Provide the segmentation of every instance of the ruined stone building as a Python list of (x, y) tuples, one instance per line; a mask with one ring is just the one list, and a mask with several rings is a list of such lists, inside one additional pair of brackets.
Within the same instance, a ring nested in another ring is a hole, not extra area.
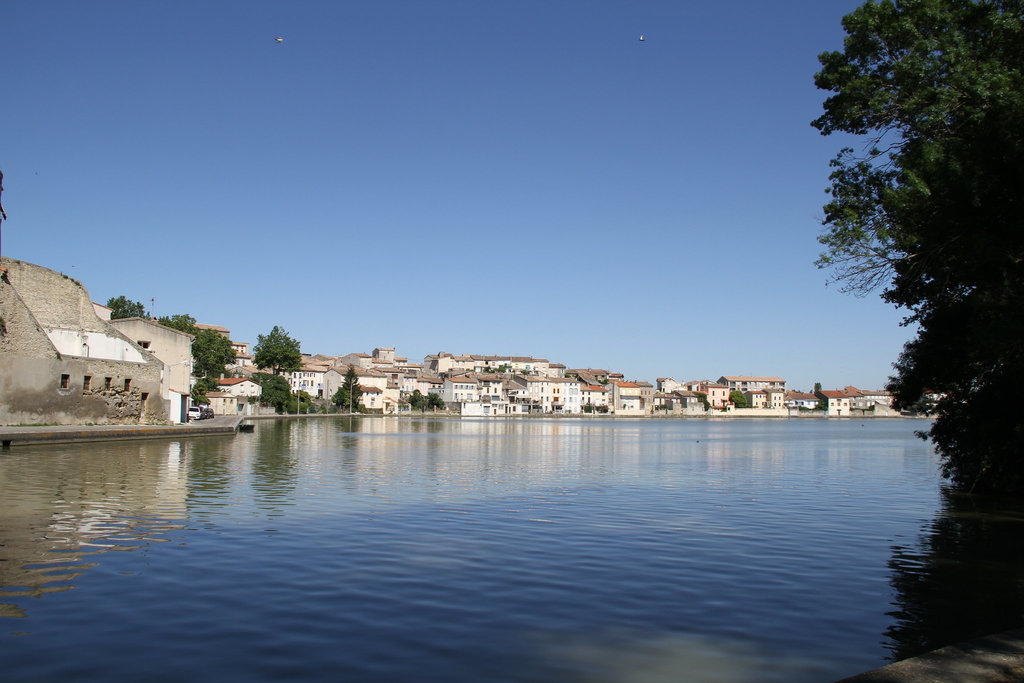
[(23, 424), (74, 424), (163, 423), (168, 421), (170, 410), (168, 398), (162, 394), (161, 387), (165, 366), (156, 356), (98, 317), (86, 289), (77, 281), (47, 268), (4, 257), (0, 265), (7, 270), (0, 275), (0, 425)]

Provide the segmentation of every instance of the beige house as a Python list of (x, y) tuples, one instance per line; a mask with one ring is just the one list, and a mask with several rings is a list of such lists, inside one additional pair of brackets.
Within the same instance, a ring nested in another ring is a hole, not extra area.
[(193, 335), (165, 326), (151, 319), (134, 317), (110, 320), (110, 324), (136, 343), (140, 347), (149, 351), (163, 363), (161, 378), (161, 397), (168, 401), (168, 419), (174, 423), (188, 423), (187, 412), (192, 383), (193, 359), (191, 348), (194, 339)]
[(360, 385), (361, 393), (360, 398), (360, 402), (363, 407), (370, 410), (384, 410), (384, 390), (376, 386), (366, 386)]
[(292, 393), (304, 391), (314, 398), (331, 398), (325, 392), (326, 385), (325, 375), (332, 367), (326, 363), (306, 362), (298, 370), (287, 374), (285, 378), (289, 379), (290, 388)]
[(812, 410), (817, 409), (819, 399), (815, 394), (790, 390), (785, 392), (784, 407), (791, 409), (803, 409)]
[(683, 389), (670, 392), (655, 392), (654, 397), (655, 415), (660, 411), (671, 414), (703, 414), (705, 411), (697, 396), (692, 392)]
[(586, 384), (581, 384), (580, 393), (581, 391), (581, 407), (585, 409), (586, 405), (596, 409), (607, 408), (609, 404), (608, 397), (609, 393), (608, 389), (600, 385)]
[(695, 393), (704, 393), (711, 408), (721, 410), (725, 409), (729, 402), (730, 388), (726, 385), (718, 382), (714, 382), (706, 380), (693, 380), (684, 383), (685, 389)]
[(609, 371), (603, 369), (587, 368), (568, 368), (563, 372), (567, 376), (576, 376), (591, 385), (603, 384), (609, 381)]
[(207, 330), (211, 330), (219, 334), (230, 341), (230, 331), (222, 326), (198, 323), (194, 326), (200, 331)]
[(441, 396), (446, 404), (458, 404), (464, 402), (471, 402), (479, 400), (479, 389), (476, 379), (467, 375), (448, 377), (443, 380), (443, 384)]
[[(217, 381), (219, 392), (236, 398), (237, 402), (234, 408), (235, 412), (221, 412), (217, 414), (247, 415), (256, 415), (262, 390), (260, 385), (247, 378), (222, 378)], [(211, 394), (207, 393), (207, 399)], [(213, 409), (217, 412), (217, 408)]]
[(881, 390), (862, 390), (852, 386), (847, 386), (843, 389), (851, 399), (851, 408), (863, 410), (872, 410), (876, 408), (891, 408), (893, 399), (889, 392)]
[(742, 393), (751, 390), (777, 389), (785, 391), (785, 380), (779, 377), (769, 376), (723, 376), (718, 379), (718, 383), (726, 385), (730, 391), (737, 390)]
[(251, 368), (254, 366), (253, 357), (250, 352), (250, 345), (246, 342), (242, 342), (230, 341), (232, 348), (235, 352), (235, 359), (231, 366), (241, 368)]
[(686, 390), (686, 386), (684, 382), (679, 382), (670, 377), (659, 377), (656, 381), (656, 391), (667, 394), (680, 390)]
[(481, 398), (485, 397), (489, 400), (496, 402), (506, 399), (506, 381), (503, 376), (492, 374), (484, 374), (476, 377)]
[(532, 375), (515, 375), (510, 378), (509, 383), (510, 400), (514, 399), (516, 403), (523, 407), (523, 412), (531, 412), (548, 413), (553, 412), (553, 383), (550, 378)]
[(545, 378), (550, 382), (552, 400), (551, 409), (553, 413), (574, 414), (580, 413), (582, 409), (582, 396), (580, 380), (574, 377), (570, 378), (554, 376)]
[(446, 374), (475, 372), (480, 373), (493, 373), (504, 367), (505, 372), (517, 374), (552, 376), (564, 376), (564, 367), (557, 363), (553, 368), (549, 360), (523, 356), (508, 356), (464, 354), (456, 355), (444, 351), (424, 357), (423, 367), (426, 372), (442, 376)]
[[(615, 381), (609, 383), (610, 395), (609, 403), (611, 411), (618, 415), (644, 415), (649, 414), (653, 411), (654, 405), (653, 399), (654, 395), (653, 388), (648, 384), (646, 388), (637, 382)], [(652, 389), (649, 393), (644, 390), (648, 388)]]
[(444, 382), (440, 377), (426, 376), (419, 376), (416, 380), (415, 390), (419, 390), (422, 395), (426, 396), (431, 393), (437, 394), (440, 396), (443, 392), (443, 386)]
[(825, 411), (827, 416), (850, 416), (851, 400), (845, 391), (838, 390), (817, 391), (814, 395), (825, 402)]
[(748, 408), (764, 408), (768, 407), (768, 395), (766, 391), (757, 389), (742, 392), (747, 404)]
[(372, 357), (372, 361), (384, 365), (391, 366), (395, 364), (395, 347), (378, 347), (373, 350)]
[(247, 400), (223, 391), (206, 392), (206, 397), (209, 401), (209, 405), (215, 415), (225, 415), (230, 416), (241, 415), (244, 408), (247, 404)]
[[(382, 408), (384, 403), (384, 393), (388, 386), (388, 377), (380, 371), (355, 367), (355, 372), (358, 385), (362, 387), (372, 387), (380, 390), (380, 404), (375, 407)], [(323, 397), (329, 401), (344, 384), (346, 375), (348, 371), (348, 366), (339, 365), (329, 368), (323, 375)]]
[(353, 353), (339, 357), (336, 365), (352, 365), (364, 369), (370, 369), (373, 364), (373, 358), (369, 354), (361, 353)]
[(239, 397), (254, 397), (258, 398), (261, 395), (262, 389), (260, 385), (248, 378), (222, 378), (217, 381), (219, 390)]

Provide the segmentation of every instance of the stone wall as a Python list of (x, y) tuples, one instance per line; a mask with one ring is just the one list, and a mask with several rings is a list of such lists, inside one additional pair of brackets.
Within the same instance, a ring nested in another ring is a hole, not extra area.
[(55, 359), (59, 356), (45, 333), (5, 275), (0, 280), (0, 354), (18, 354), (26, 357)]
[(9, 271), (0, 280), (0, 425), (25, 424), (90, 424), (163, 423), (167, 421), (168, 408), (160, 387), (162, 364), (146, 352), (142, 351), (142, 363), (94, 358), (61, 356), (45, 332), (46, 322), (68, 328), (123, 338), (122, 334), (108, 326), (96, 316), (86, 291), (81, 285), (51, 270), (5, 258), (2, 263)]
[[(41, 359), (2, 353), (0, 357), (0, 425), (29, 424), (95, 424), (166, 423), (167, 408), (159, 393), (159, 369), (146, 364), (125, 364), (108, 361), (84, 359)], [(90, 377), (90, 388), (84, 386), (84, 377)], [(125, 389), (125, 379), (129, 379), (129, 389)], [(66, 382), (62, 387), (62, 379), (66, 375)], [(110, 380), (109, 388), (106, 383), (108, 376)]]
[(87, 292), (81, 283), (67, 276), (37, 265), (4, 257), (1, 264), (8, 269), (8, 279), (16, 288), (24, 303), (35, 315), (38, 323), (44, 328), (56, 328), (79, 329), (87, 331), (104, 332), (103, 322), (97, 316)]

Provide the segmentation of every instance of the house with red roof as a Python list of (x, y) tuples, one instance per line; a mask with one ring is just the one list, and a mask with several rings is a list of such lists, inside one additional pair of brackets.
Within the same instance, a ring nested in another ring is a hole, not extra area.
[(844, 390), (822, 390), (815, 392), (815, 396), (820, 400), (825, 402), (825, 411), (827, 416), (849, 416), (851, 408), (851, 396)]

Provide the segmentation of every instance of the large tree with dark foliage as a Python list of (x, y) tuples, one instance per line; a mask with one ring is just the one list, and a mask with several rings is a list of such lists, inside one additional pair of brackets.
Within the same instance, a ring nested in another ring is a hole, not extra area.
[(359, 411), (361, 406), (360, 401), (362, 395), (362, 391), (361, 387), (358, 383), (358, 377), (354, 367), (350, 365), (347, 370), (342, 384), (331, 398), (332, 402), (337, 406), (347, 408), (351, 411)]
[(123, 295), (116, 297), (110, 297), (105, 305), (112, 310), (110, 314), (111, 319), (120, 319), (133, 317), (148, 318), (149, 316), (144, 306), (141, 302), (133, 301), (128, 299)]
[(198, 329), (196, 326), (196, 319), (188, 314), (176, 314), (171, 316), (163, 316), (158, 318), (158, 322), (163, 325), (195, 336), (198, 334)]
[(254, 360), (258, 368), (269, 368), (276, 374), (296, 371), (301, 367), (302, 359), (300, 348), (300, 342), (290, 337), (286, 330), (275, 325), (268, 335), (257, 335), (257, 342), (254, 348)]
[(927, 391), (941, 395), (929, 435), (943, 459), (943, 472), (959, 489), (1024, 494), (1024, 422), (1006, 403), (1024, 383), (1024, 163), (1024, 0), (886, 0), (866, 3), (842, 20), (847, 34), (843, 51), (822, 53), (815, 85), (832, 93), (824, 103), (824, 114), (812, 123), (824, 134), (839, 132), (862, 136), (863, 150), (843, 149), (833, 162), (829, 203), (824, 208), (823, 254), (819, 260), (847, 290), (861, 294), (883, 286), (882, 299), (908, 311), (904, 322), (917, 328), (916, 337), (905, 345), (889, 384), (898, 406), (910, 406)]
[(192, 351), (194, 362), (194, 374), (198, 376), (216, 378), (225, 372), (225, 366), (236, 359), (236, 354), (229, 339), (213, 330), (205, 329), (198, 331), (192, 344)]
[(284, 411), (288, 405), (291, 393), (290, 386), (287, 380), (283, 376), (265, 373), (254, 373), (251, 377), (252, 380), (261, 386), (261, 402), (272, 406), (279, 412)]

